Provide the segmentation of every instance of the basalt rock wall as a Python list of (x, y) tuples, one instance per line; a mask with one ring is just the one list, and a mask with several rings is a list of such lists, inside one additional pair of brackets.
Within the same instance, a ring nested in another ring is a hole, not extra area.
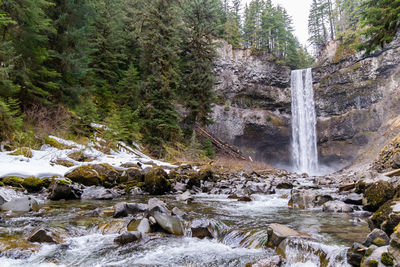
[[(342, 166), (348, 164), (365, 152), (364, 160), (372, 158), (389, 139), (396, 135), (397, 127), (394, 131), (392, 125), (400, 113), (400, 47), (400, 40), (396, 39), (387, 48), (369, 56), (355, 54), (339, 57), (342, 48), (338, 42), (333, 42), (328, 45), (326, 52), (313, 69), (313, 76), (316, 107), (319, 154), (320, 161), (327, 165)], [(250, 50), (233, 49), (226, 42), (221, 42), (218, 50), (219, 56), (215, 68), (217, 79), (215, 90), (218, 100), (213, 116), (215, 123), (208, 127), (212, 133), (223, 140), (239, 147), (242, 151), (256, 159), (284, 165), (290, 163), (291, 119), (290, 69), (275, 62), (271, 55), (252, 55)]]

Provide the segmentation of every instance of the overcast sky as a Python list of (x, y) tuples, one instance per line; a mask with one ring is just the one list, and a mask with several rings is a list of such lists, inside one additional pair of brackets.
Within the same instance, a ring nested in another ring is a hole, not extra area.
[[(284, 7), (293, 20), (293, 26), (295, 30), (295, 34), (299, 40), (302, 44), (306, 44), (308, 37), (308, 19), (309, 11), (311, 4), (312, 0), (272, 0), (274, 4), (278, 4)], [(245, 0), (249, 3), (251, 0)]]

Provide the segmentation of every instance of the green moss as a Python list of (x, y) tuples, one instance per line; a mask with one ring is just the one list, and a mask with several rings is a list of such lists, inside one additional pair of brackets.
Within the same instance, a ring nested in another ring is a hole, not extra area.
[(371, 259), (368, 264), (369, 267), (378, 267), (379, 262), (377, 260)]
[(388, 252), (384, 252), (383, 254), (382, 252), (381, 261), (382, 263), (387, 266), (393, 266), (394, 262), (394, 261), (392, 257)]
[(4, 177), (2, 180), (2, 182), (6, 185), (16, 187), (20, 187), (20, 186), (23, 182), (24, 179), (20, 177), (14, 176), (10, 176), (12, 177)]
[(167, 192), (171, 189), (170, 185), (168, 182), (168, 177), (167, 173), (161, 168), (157, 167), (152, 169), (147, 173), (145, 175), (144, 185), (144, 189), (148, 192), (153, 195), (161, 195)]
[(4, 186), (5, 184), (4, 183), (0, 181), (0, 187)]
[(387, 182), (385, 181), (379, 181), (375, 183), (374, 183), (368, 187), (365, 191), (364, 196), (368, 203), (364, 203), (370, 211), (374, 211), (376, 210), (387, 201), (391, 199), (394, 196), (395, 192), (394, 188)]
[(20, 155), (24, 156), (28, 158), (32, 158), (32, 150), (31, 152), (30, 148), (26, 147), (19, 147), (21, 148), (17, 148), (14, 152), (9, 153), (9, 155), (19, 156)]
[(55, 162), (58, 166), (59, 165), (67, 167), (73, 167), (75, 164), (73, 162), (66, 160), (58, 160)]
[(24, 179), (23, 178), (22, 185), (23, 187), (29, 191), (27, 192), (37, 192), (39, 191), (47, 185), (48, 187), (48, 179), (42, 179), (35, 177), (28, 177)]
[(379, 247), (384, 246), (386, 245), (386, 241), (382, 238), (378, 237), (375, 239), (374, 239), (372, 243), (377, 246)]
[(65, 145), (59, 142), (53, 138), (49, 137), (46, 137), (44, 141), (45, 143), (46, 144), (47, 144), (53, 147), (60, 149), (69, 149), (73, 147), (66, 145)]

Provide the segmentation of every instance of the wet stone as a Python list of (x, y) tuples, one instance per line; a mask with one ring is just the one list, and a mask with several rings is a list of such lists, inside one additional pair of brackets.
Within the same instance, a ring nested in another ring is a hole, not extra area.
[(364, 240), (363, 245), (368, 247), (369, 246), (372, 244), (376, 245), (377, 246), (383, 246), (388, 245), (390, 240), (386, 233), (383, 230), (379, 229), (374, 229), (367, 237), (365, 241)]
[(38, 202), (34, 199), (30, 197), (23, 197), (21, 198), (17, 198), (3, 204), (1, 208), (6, 211), (23, 212), (33, 211), (37, 211), (39, 210), (39, 206)]
[(157, 211), (155, 211), (153, 215), (158, 224), (159, 225), (167, 232), (171, 234), (178, 235), (180, 236), (184, 234), (182, 223), (178, 217), (170, 216)]
[(195, 219), (191, 224), (192, 237), (201, 238), (199, 239), (208, 238), (206, 237), (211, 238), (213, 237), (212, 232), (212, 227), (210, 222), (206, 220)]
[(120, 235), (114, 239), (114, 242), (118, 244), (119, 245), (125, 245), (131, 243), (140, 241), (142, 235), (140, 232), (136, 231), (134, 232), (126, 232)]
[(27, 239), (29, 242), (38, 243), (59, 243), (59, 242), (55, 240), (57, 239), (52, 231), (42, 228), (36, 228), (38, 229), (34, 229), (29, 235)]

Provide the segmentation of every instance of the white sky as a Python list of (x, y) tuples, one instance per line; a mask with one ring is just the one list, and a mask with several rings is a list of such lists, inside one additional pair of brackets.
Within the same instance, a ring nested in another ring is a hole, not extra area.
[[(308, 34), (308, 19), (309, 11), (312, 1), (313, 0), (271, 0), (275, 5), (278, 4), (284, 7), (293, 20), (293, 26), (295, 30), (295, 34), (300, 42), (304, 45), (307, 44)], [(249, 4), (250, 0), (244, 0)]]

